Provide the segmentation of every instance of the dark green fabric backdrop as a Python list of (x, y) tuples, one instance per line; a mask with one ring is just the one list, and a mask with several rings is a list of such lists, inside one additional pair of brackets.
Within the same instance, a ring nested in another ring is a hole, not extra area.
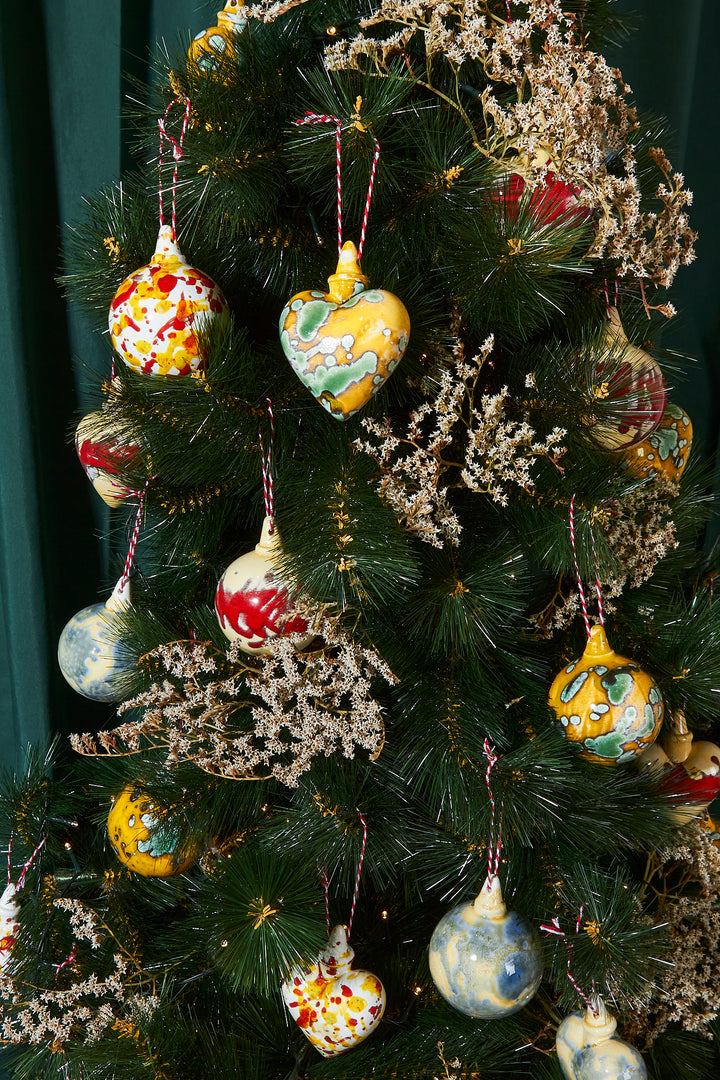
[[(109, 516), (84, 476), (67, 438), (76, 418), (88, 402), (86, 369), (102, 370), (107, 353), (79, 313), (67, 310), (55, 283), (66, 227), (82, 215), (82, 195), (116, 178), (129, 162), (120, 121), (127, 74), (144, 77), (151, 45), (163, 37), (173, 48), (180, 35), (208, 26), (220, 4), (186, 0), (45, 0), (32, 6), (3, 0), (0, 9), (0, 310), (3, 378), (0, 408), (0, 729), (4, 738), (4, 764), (19, 766), (24, 745), (50, 733), (99, 726), (99, 706), (86, 702), (66, 687), (56, 668), (55, 649), (62, 626), (75, 611), (107, 594), (120, 569), (109, 557)], [(696, 192), (695, 223), (701, 234), (697, 265), (681, 274), (673, 296), (683, 315), (667, 333), (663, 343), (693, 353), (699, 360), (693, 379), (672, 395), (690, 410), (706, 455), (715, 455), (720, 391), (717, 279), (719, 251), (714, 191), (718, 136), (714, 105), (719, 54), (720, 11), (716, 0), (622, 0), (621, 7), (639, 11), (640, 32), (614, 57), (645, 108), (667, 116), (677, 134), (675, 160)]]

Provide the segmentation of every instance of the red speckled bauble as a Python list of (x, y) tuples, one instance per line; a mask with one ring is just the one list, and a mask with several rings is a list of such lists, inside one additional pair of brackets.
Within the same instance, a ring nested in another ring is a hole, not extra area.
[(653, 358), (645, 351), (629, 343), (616, 308), (609, 308), (608, 320), (603, 339), (602, 352), (593, 374), (593, 394), (596, 399), (608, 401), (614, 405), (609, 415), (598, 421), (592, 428), (593, 439), (608, 450), (620, 450), (628, 448), (648, 437), (662, 421), (667, 402), (665, 383), (661, 370)]
[(127, 365), (138, 373), (165, 376), (182, 376), (200, 370), (205, 362), (197, 335), (213, 321), (228, 318), (229, 309), (221, 288), (206, 275), (188, 264), (173, 237), (172, 228), (163, 225), (159, 232), (156, 249), (151, 262), (126, 278), (117, 291), (110, 307), (109, 326), (113, 346)]
[(113, 507), (119, 506), (128, 495), (130, 490), (117, 480), (118, 473), (125, 467), (131, 465), (138, 455), (139, 449), (137, 445), (128, 441), (115, 428), (111, 420), (101, 410), (89, 414), (82, 419), (76, 431), (75, 441), (76, 451), (85, 472), (100, 496), (107, 505)]
[(270, 519), (266, 517), (263, 523), (261, 538), (255, 549), (234, 561), (225, 571), (218, 585), (215, 598), (215, 609), (222, 631), (230, 641), (237, 642), (242, 651), (252, 655), (269, 655), (272, 651), (267, 642), (282, 635), (294, 634), (301, 635), (297, 648), (304, 648), (315, 636), (308, 632), (308, 621), (293, 610), (292, 598), (287, 585), (278, 574), (274, 563), (280, 548), (277, 533), (272, 531)]

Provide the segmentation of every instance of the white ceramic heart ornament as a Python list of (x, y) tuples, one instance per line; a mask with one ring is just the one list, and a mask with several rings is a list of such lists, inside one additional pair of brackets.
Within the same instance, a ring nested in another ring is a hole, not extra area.
[(594, 1009), (589, 1007), (584, 1014), (580, 1013), (570, 1015), (563, 1020), (557, 1029), (556, 1046), (560, 1065), (567, 1080), (647, 1080), (647, 1070), (641, 1055), (634, 1047), (615, 1036), (617, 1021), (607, 1010), (601, 998), (595, 998)]
[(301, 292), (292, 297), (281, 313), (279, 324), (281, 345), (297, 376), (326, 410), (339, 420), (345, 420), (357, 413), (381, 387), (397, 366), (407, 347), (410, 331), (410, 320), (407, 310), (398, 297), (387, 291), (367, 288), (369, 282), (360, 269), (356, 246), (350, 240), (342, 246), (336, 271), (328, 280), (329, 290), (325, 293), (315, 290)]
[(338, 925), (331, 932), (327, 944), (320, 954), (317, 963), (307, 970), (294, 970), (282, 984), (282, 996), (289, 1013), (309, 1040), (324, 1057), (331, 1057), (344, 1052), (367, 1038), (378, 1025), (384, 1012), (386, 1001), (385, 989), (379, 979), (369, 972), (351, 969), (354, 952), (347, 942), (347, 934), (344, 926)]

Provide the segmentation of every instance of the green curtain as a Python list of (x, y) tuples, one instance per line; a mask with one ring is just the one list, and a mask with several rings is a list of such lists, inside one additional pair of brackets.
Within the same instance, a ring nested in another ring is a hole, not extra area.
[[(171, 51), (186, 34), (209, 25), (221, 4), (188, 0), (47, 0), (31, 6), (3, 2), (0, 13), (0, 316), (4, 376), (0, 407), (0, 718), (7, 766), (19, 766), (26, 743), (71, 730), (87, 730), (102, 722), (98, 704), (85, 702), (64, 684), (55, 660), (56, 641), (68, 617), (106, 594), (119, 570), (112, 559), (109, 515), (85, 479), (71, 446), (71, 429), (90, 401), (89, 389), (98, 373), (106, 374), (107, 352), (80, 312), (66, 309), (56, 283), (68, 227), (83, 215), (82, 195), (114, 181), (131, 162), (121, 116), (131, 79), (152, 77), (148, 58), (155, 43), (164, 39)], [(675, 161), (696, 193), (694, 223), (700, 234), (697, 265), (680, 274), (672, 296), (682, 313), (662, 343), (698, 357), (694, 378), (672, 394), (690, 410), (706, 456), (715, 455), (720, 404), (717, 291), (713, 288), (720, 249), (712, 188), (717, 154), (717, 123), (711, 112), (720, 15), (715, 0), (687, 0), (679, 9), (674, 0), (621, 0), (620, 8), (638, 11), (639, 33), (614, 56), (645, 110), (666, 116), (675, 132)]]

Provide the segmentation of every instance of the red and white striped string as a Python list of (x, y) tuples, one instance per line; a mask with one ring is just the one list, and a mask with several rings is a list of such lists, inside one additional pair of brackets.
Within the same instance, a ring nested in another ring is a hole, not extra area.
[[(567, 965), (566, 969), (567, 977), (586, 1006), (597, 1016), (598, 1011), (596, 1006), (588, 995), (582, 990), (572, 974), (571, 968), (573, 945), (565, 933), (560, 927), (559, 919), (555, 916), (549, 924), (541, 924), (540, 929), (549, 935), (554, 935), (564, 939), (567, 950)], [(580, 930), (585, 905), (581, 905), (575, 929), (575, 936), (577, 936)]]
[(613, 307), (617, 308), (618, 302), (618, 282), (617, 277), (614, 280), (614, 295), (613, 302), (610, 301), (609, 289), (607, 279), (604, 279), (604, 292), (606, 307), (606, 315), (609, 321)]
[[(574, 566), (583, 616), (588, 637), (591, 633), (591, 628), (586, 600), (578, 563), (575, 535), (574, 513), (576, 497), (574, 493), (570, 500), (569, 515), (569, 527)], [(604, 619), (596, 549), (593, 535), (591, 530), (591, 542), (595, 573), (595, 581), (598, 604), (598, 617), (600, 625), (604, 625)]]
[(360, 855), (351, 906), (350, 916), (347, 931), (347, 935), (348, 941), (350, 936), (359, 892), (359, 888), (361, 876), (365, 855), (367, 840), (367, 825), (364, 817), (359, 808), (356, 808), (358, 816), (363, 826), (363, 836)]
[[(334, 123), (336, 128), (335, 142), (336, 146), (336, 172), (338, 256), (342, 249), (342, 185), (341, 142), (342, 120), (336, 116), (306, 112), (305, 117), (295, 123), (298, 125)], [(363, 251), (378, 162), (380, 154), (380, 148), (378, 140), (373, 136), (375, 147), (367, 195), (362, 220), (360, 236), (358, 247), (358, 261), (361, 260)]]
[(148, 478), (142, 491), (136, 494), (138, 498), (138, 507), (133, 530), (130, 541), (129, 548), (120, 582), (120, 588), (123, 589), (129, 578), (132, 568), (141, 525), (145, 495), (151, 478)]
[(330, 934), (331, 929), (330, 918), (329, 893), (329, 880), (326, 870), (320, 868), (321, 879), (323, 887), (326, 919), (326, 926), (328, 937)]
[[(164, 226), (163, 189), (163, 171), (164, 143), (166, 142), (171, 146), (174, 163), (171, 190), (171, 219), (172, 239), (176, 241), (176, 195), (178, 172), (178, 163), (183, 155), (183, 143), (190, 117), (191, 103), (188, 97), (177, 97), (169, 103), (162, 118), (158, 119), (158, 126), (160, 133), (160, 140), (158, 160), (159, 176), (158, 198), (159, 202), (159, 217), (160, 225)], [(184, 113), (180, 135), (178, 140), (168, 132), (167, 127), (169, 115), (174, 106), (184, 103)]]
[(507, 22), (510, 23), (513, 21), (511, 13), (510, 4), (510, 0), (505, 0), (506, 9), (507, 15)]
[(490, 837), (488, 847), (488, 863), (487, 888), (490, 892), (492, 878), (497, 877), (498, 873), (502, 843), (502, 819), (500, 815), (496, 837), (495, 832), (496, 804), (491, 785), (491, 770), (499, 759), (486, 736), (484, 743), (484, 753), (488, 762), (485, 777), (491, 808)]
[[(15, 886), (17, 892), (23, 887), (26, 876), (32, 864), (46, 842), (46, 838), (44, 836), (24, 865), (19, 878)], [(10, 836), (7, 854), (7, 881), (8, 885), (12, 885), (11, 853), (12, 849), (12, 836)]]
[(258, 427), (258, 433), (261, 451), (261, 462), (265, 511), (270, 523), (270, 532), (274, 532), (274, 502), (273, 475), (272, 471), (273, 465), (274, 435), (274, 417), (271, 399), (266, 396), (270, 426), (270, 437), (268, 449), (266, 455), (263, 441), (262, 432)]
[(77, 958), (77, 950), (78, 948), (77, 943), (73, 943), (71, 950), (66, 960), (56, 966), (56, 974), (55, 978), (57, 979), (60, 973), (64, 968), (73, 964)]

